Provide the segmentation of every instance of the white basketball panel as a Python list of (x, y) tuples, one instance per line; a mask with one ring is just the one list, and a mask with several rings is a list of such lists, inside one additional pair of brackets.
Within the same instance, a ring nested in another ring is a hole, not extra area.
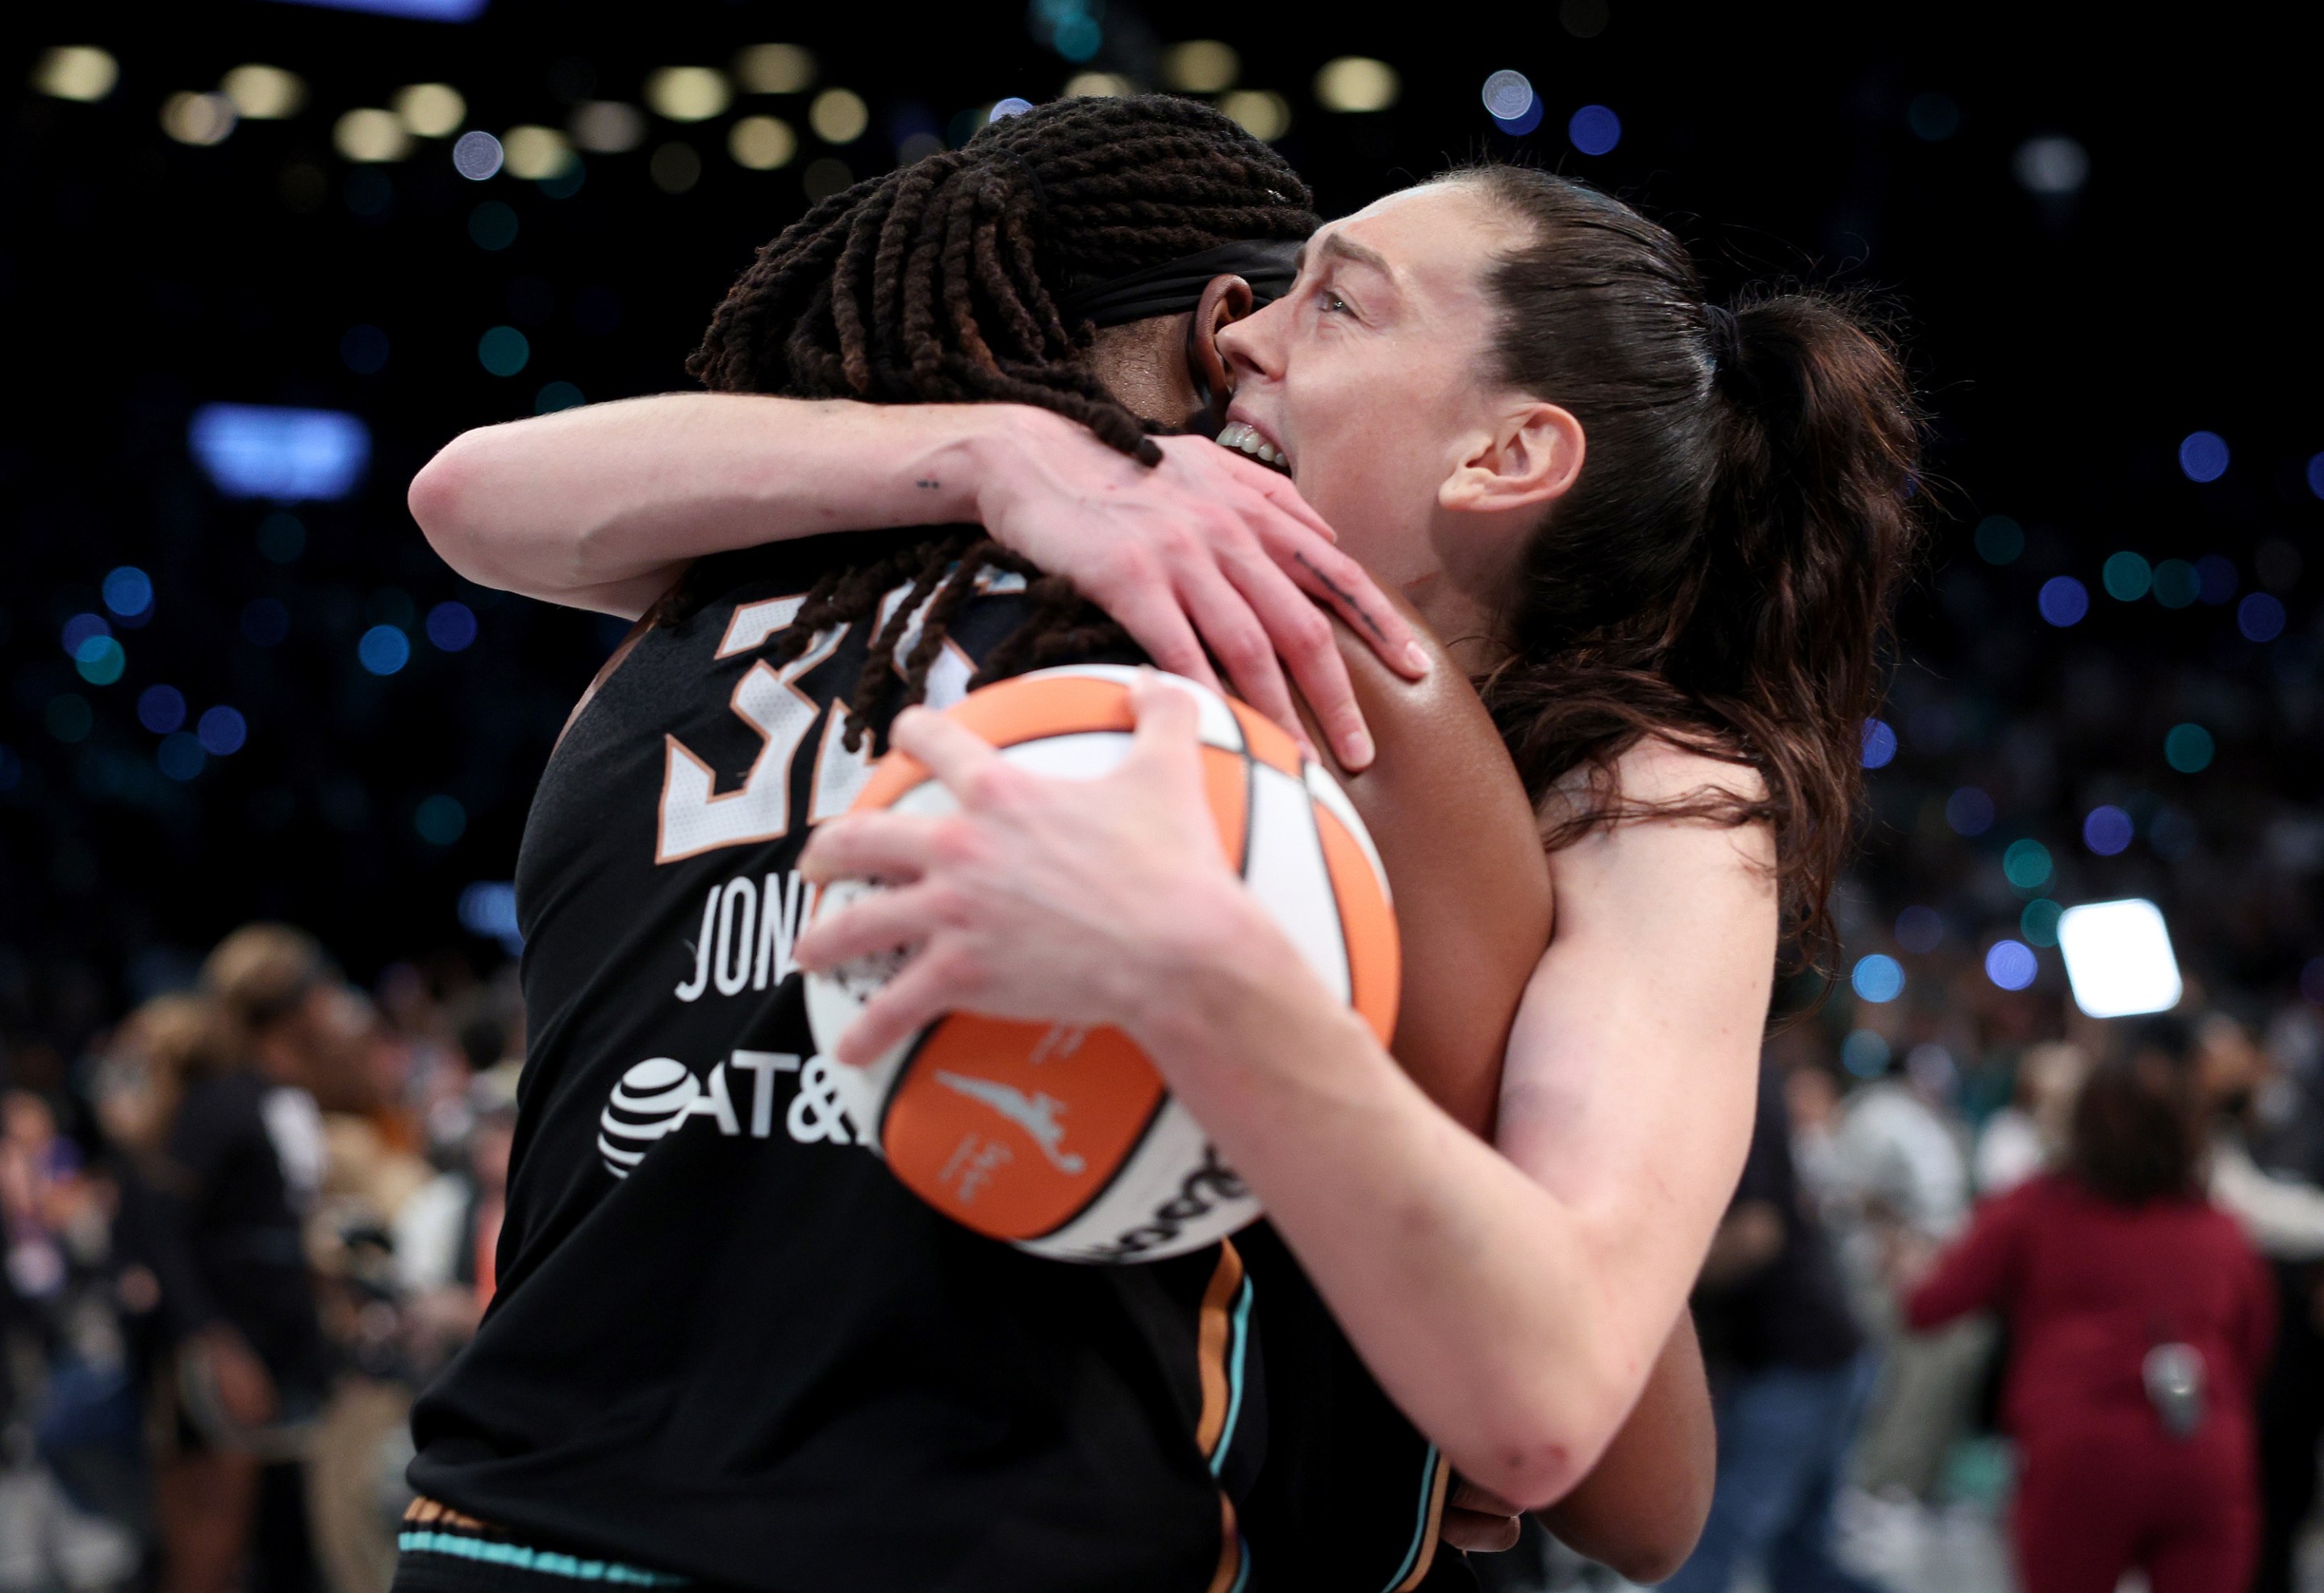
[(1173, 1098), (1166, 1098), (1156, 1122), (1105, 1192), (1085, 1212), (1053, 1234), (1019, 1243), (1019, 1248), (1047, 1258), (1088, 1263), (1142, 1263), (1185, 1254), (1231, 1235), (1262, 1215), (1261, 1204), (1216, 1157), (1200, 1124)]
[(1304, 783), (1267, 765), (1252, 767), (1251, 807), (1246, 883), (1336, 999), (1345, 1003), (1351, 997), (1351, 981), (1340, 913), (1316, 826), (1311, 797)]

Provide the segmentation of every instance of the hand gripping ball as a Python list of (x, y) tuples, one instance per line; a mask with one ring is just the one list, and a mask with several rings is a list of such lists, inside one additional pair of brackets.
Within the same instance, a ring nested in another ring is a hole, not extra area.
[[(862, 1137), (922, 1199), (972, 1229), (1046, 1257), (1083, 1262), (1141, 1262), (1186, 1253), (1228, 1236), (1258, 1217), (1261, 1208), (1133, 1042), (1119, 1030), (1024, 1023), (957, 1014), (942, 1018), (866, 1068), (832, 1067), (841, 1098)], [(1205, 787), (1224, 853), (1328, 988), (1348, 1001), (1385, 1044), (1394, 1026), (1399, 983), (1399, 946), (1387, 879), (1366, 828), (1331, 774), (1303, 758), (1293, 738), (1253, 711), (1181, 677), (1163, 677), (1198, 699)], [(1047, 669), (975, 691), (948, 712), (1020, 767), (1059, 778), (1099, 778), (1120, 764), (1133, 742), (1132, 669), (1089, 665)], [(807, 1016), (825, 1053), (897, 965), (889, 958), (807, 979)], [(953, 796), (912, 759), (891, 756), (876, 768), (853, 808), (936, 815), (953, 809)], [(848, 880), (824, 891), (816, 911), (833, 911), (880, 886)]]

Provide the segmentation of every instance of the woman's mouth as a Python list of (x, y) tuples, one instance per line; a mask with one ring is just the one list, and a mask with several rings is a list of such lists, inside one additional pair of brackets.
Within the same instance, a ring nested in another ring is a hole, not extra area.
[(1249, 422), (1231, 419), (1222, 429), (1215, 439), (1220, 446), (1236, 449), (1286, 475), (1291, 474), (1286, 456)]

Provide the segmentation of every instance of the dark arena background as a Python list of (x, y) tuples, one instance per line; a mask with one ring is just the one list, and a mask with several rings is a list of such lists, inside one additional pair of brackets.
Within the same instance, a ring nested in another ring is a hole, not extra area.
[[(1784, 11), (1591, 0), (1510, 7), (1201, 9), (1090, 0), (976, 6), (561, 5), (533, 0), (388, 0), (351, 7), (228, 0), (214, 5), (20, 5), (7, 29), (0, 276), (10, 391), (0, 459), (0, 1086), (46, 1101), (65, 1138), (98, 1156), (92, 1080), (112, 1025), (143, 999), (187, 984), (222, 935), (260, 918), (307, 928), (377, 1007), (379, 1090), (456, 1064), (464, 1023), (503, 1008), (516, 939), (509, 879), (534, 785), (566, 714), (624, 627), (465, 585), (430, 553), (403, 502), (413, 472), (462, 429), (572, 405), (687, 387), (682, 365), (729, 281), (815, 197), (961, 140), (1011, 101), (1158, 87), (1212, 98), (1287, 154), (1335, 216), (1461, 159), (1511, 157), (1586, 177), (1677, 227), (1720, 288), (1793, 279), (1861, 290), (1901, 336), (1933, 420), (1927, 546), (1902, 613), (1887, 707), (1866, 730), (1865, 847), (1843, 889), (1831, 999), (1785, 1039), (1844, 1115), (1849, 1091), (1900, 1079), (1962, 1140), (2022, 1094), (2026, 1048), (2082, 1034), (2058, 944), (2061, 908), (2135, 897), (2160, 906), (2193, 1011), (2238, 1023), (2279, 1100), (2324, 1091), (2324, 327), (2306, 246), (2319, 152), (2310, 43), (2246, 12), (2079, 13), (1996, 5)], [(1927, 1523), (1881, 1575), (1914, 1588), (1957, 1546)], [(1970, 1436), (1957, 1441), (1932, 1498), (1993, 1500)], [(18, 1552), (5, 1545), (0, 1588), (51, 1586)], [(1871, 1558), (1895, 1523), (1857, 1523)]]

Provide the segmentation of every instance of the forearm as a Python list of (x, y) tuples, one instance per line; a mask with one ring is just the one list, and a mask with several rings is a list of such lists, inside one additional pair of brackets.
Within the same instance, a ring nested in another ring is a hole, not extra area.
[(1715, 1433), (1704, 1368), (1692, 1316), (1682, 1312), (1638, 1402), (1605, 1453), (1579, 1487), (1540, 1515), (1545, 1526), (1568, 1545), (1637, 1583), (1654, 1584), (1672, 1575), (1692, 1551), (1708, 1515), (1716, 1473)]
[(1274, 970), (1257, 945), (1227, 973), (1214, 959), (1140, 1037), (1229, 1160), (1254, 1188), (1384, 1389), (1468, 1478), (1525, 1506), (1540, 1506), (1571, 1489), (1597, 1460), (1643, 1386), (1676, 1304), (1624, 1276), (1580, 1214), (1430, 1104), (1357, 1021), (1297, 969)]
[(676, 393), (586, 407), (470, 431), (450, 442), (413, 480), (409, 498), (414, 517), (441, 557), (471, 581), (560, 603), (635, 617), (693, 557), (829, 531), (975, 520), (977, 514), (971, 456), (1031, 413), (1015, 406), (881, 406), (742, 394)]

